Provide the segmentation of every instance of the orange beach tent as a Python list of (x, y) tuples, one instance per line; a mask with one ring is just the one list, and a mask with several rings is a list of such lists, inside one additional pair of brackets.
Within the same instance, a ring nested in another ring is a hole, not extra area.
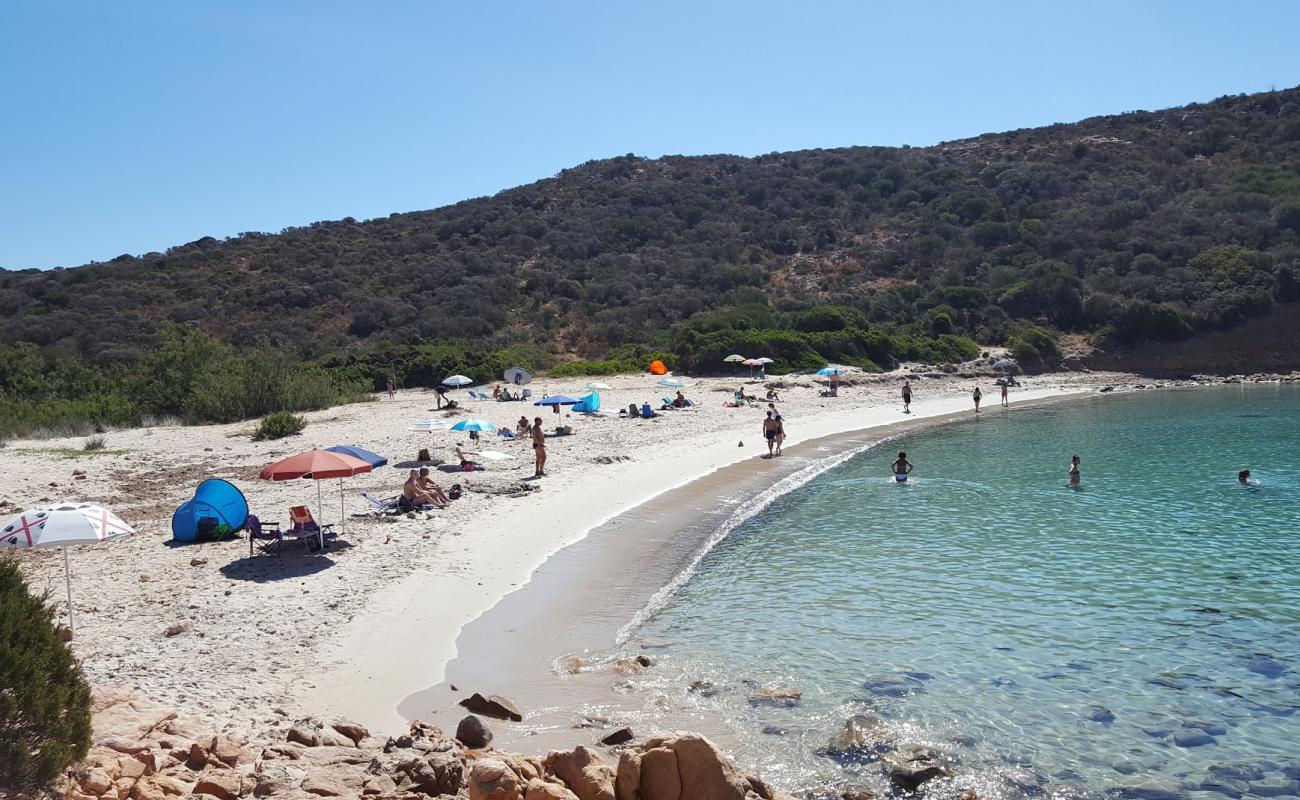
[(662, 360), (655, 360), (650, 363), (648, 369), (649, 372), (654, 375), (665, 375), (669, 372)]

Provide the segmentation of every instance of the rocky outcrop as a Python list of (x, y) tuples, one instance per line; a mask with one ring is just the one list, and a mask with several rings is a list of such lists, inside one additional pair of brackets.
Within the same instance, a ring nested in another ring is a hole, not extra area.
[(624, 745), (616, 765), (607, 764), (597, 752), (584, 746), (550, 753), (545, 759), (528, 758), (491, 749), (470, 747), (421, 722), (412, 723), (407, 733), (391, 739), (374, 738), (366, 728), (350, 721), (307, 718), (295, 721), (281, 740), (256, 742), (213, 733), (183, 721), (173, 712), (120, 689), (106, 688), (93, 693), (94, 743), (89, 755), (73, 772), (63, 794), (73, 800), (171, 800), (190, 796), (228, 800), (250, 797), (301, 800), (362, 797), (377, 800), (436, 798), (464, 800), (787, 800), (756, 777), (742, 773), (706, 738), (684, 733), (653, 737), (638, 746)]
[(524, 718), (518, 709), (510, 700), (498, 695), (493, 695), (488, 697), (475, 693), (470, 697), (460, 701), (459, 705), (465, 708), (472, 713), (494, 718), (519, 722)]

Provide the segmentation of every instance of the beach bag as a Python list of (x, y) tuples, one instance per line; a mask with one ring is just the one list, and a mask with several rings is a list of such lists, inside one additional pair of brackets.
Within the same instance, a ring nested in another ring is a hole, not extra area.
[(403, 495), (404, 496), (399, 496), (397, 503), (397, 510), (400, 512), (410, 512), (415, 510), (415, 509), (411, 501)]
[(462, 488), (460, 484), (453, 484), (450, 488), (447, 494), (448, 494), (449, 499), (453, 500), (460, 499), (463, 493)]
[(426, 448), (421, 448), (417, 456), (417, 461), (424, 462), (432, 461), (429, 450)]

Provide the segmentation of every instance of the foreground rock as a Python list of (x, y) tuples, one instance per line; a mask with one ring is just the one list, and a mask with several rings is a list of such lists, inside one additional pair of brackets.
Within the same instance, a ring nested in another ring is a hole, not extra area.
[(518, 722), (523, 720), (522, 714), (509, 699), (496, 695), (485, 697), (476, 693), (470, 697), (460, 701), (459, 705), (465, 708), (472, 713), (490, 717)]
[[(450, 739), (438, 729), (415, 721), (407, 733), (395, 738), (373, 737), (363, 726), (344, 720), (303, 719), (293, 723), (282, 740), (254, 742), (216, 734), (180, 720), (175, 713), (119, 688), (96, 688), (94, 695), (94, 744), (88, 757), (73, 770), (63, 793), (67, 799), (166, 800), (191, 796), (227, 800), (249, 797), (301, 800), (332, 797), (415, 800), (436, 797), (461, 800), (788, 800), (758, 778), (741, 772), (706, 738), (686, 733), (658, 736), (622, 750), (617, 764), (608, 764), (587, 746), (551, 753), (544, 759), (528, 758)], [(481, 721), (472, 716), (463, 721), (457, 738), (468, 737), (479, 727), (491, 738)]]

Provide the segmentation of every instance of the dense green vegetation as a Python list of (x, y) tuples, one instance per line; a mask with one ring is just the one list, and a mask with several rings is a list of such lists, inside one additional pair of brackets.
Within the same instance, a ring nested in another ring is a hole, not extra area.
[(299, 433), (306, 427), (307, 423), (303, 417), (287, 411), (277, 411), (266, 415), (261, 419), (253, 438), (257, 440), (266, 440), (282, 438)]
[[(672, 353), (684, 370), (716, 369), (729, 352), (777, 358), (776, 370), (813, 367), (829, 360), (886, 368), (897, 360), (951, 361), (973, 353), (973, 342), (1008, 345), (1024, 359), (1051, 358), (1060, 333), (1079, 333), (1116, 346), (1183, 339), (1198, 332), (1229, 328), (1300, 297), (1300, 88), (1153, 112), (1130, 113), (919, 148), (844, 148), (741, 157), (624, 157), (587, 163), (544, 181), (448, 207), (361, 222), (351, 219), (220, 241), (208, 238), (166, 251), (57, 271), (0, 272), (0, 299), (9, 314), (0, 341), (33, 344), (5, 361), (44, 360), (36, 385), (6, 379), (0, 362), (0, 408), (35, 426), (73, 416), (114, 423), (156, 413), (219, 421), (311, 407), (383, 385), (390, 374), (406, 385), (428, 385), (453, 371), (485, 379), (514, 364), (576, 375), (639, 368), (654, 353)], [(206, 374), (177, 353), (178, 330), (192, 331), (187, 358), (224, 365)]]
[(0, 694), (0, 793), (34, 794), (48, 788), (67, 766), (86, 755), (91, 739), (90, 690), (77, 663), (53, 621), (53, 612), (43, 598), (31, 594), (14, 559), (0, 556), (0, 673), (5, 679)]

